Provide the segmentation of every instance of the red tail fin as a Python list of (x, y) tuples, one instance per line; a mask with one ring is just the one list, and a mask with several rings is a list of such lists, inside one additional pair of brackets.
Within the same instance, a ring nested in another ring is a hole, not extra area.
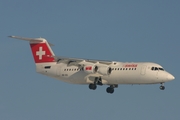
[(54, 54), (49, 45), (47, 42), (48, 41), (42, 41), (44, 42), (36, 43), (30, 43), (31, 50), (34, 58), (35, 63), (40, 63), (51, 62), (55, 62), (55, 59), (53, 58)]
[(30, 43), (31, 50), (34, 58), (35, 63), (42, 63), (51, 62), (55, 62), (55, 60), (53, 56), (55, 56), (50, 46), (52, 44), (48, 45), (50, 44), (45, 40), (47, 39), (41, 38), (27, 38), (15, 36), (9, 36), (9, 37), (22, 40), (29, 41)]

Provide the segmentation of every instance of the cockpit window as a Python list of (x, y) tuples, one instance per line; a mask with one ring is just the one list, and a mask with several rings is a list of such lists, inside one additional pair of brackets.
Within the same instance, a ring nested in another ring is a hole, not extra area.
[(164, 71), (164, 69), (163, 68), (159, 68), (159, 70)]
[(163, 68), (153, 67), (152, 66), (151, 70), (155, 71), (159, 70), (164, 71), (164, 69)]
[(154, 67), (152, 67), (151, 70), (154, 70)]
[(155, 70), (158, 70), (157, 66), (156, 68), (155, 66)]

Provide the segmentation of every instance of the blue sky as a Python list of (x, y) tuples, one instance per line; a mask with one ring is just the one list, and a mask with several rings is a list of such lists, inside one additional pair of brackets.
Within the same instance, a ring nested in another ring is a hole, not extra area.
[[(0, 54), (1, 58), (0, 67), (0, 74), (1, 78), (0, 83), (0, 120), (47, 120), (51, 119), (56, 120), (62, 119), (71, 120), (77, 120), (84, 119), (88, 120), (97, 119), (118, 119), (149, 120), (151, 119), (176, 120), (180, 118), (180, 100), (179, 63), (180, 59), (179, 55), (180, 35), (179, 37), (180, 25), (180, 17), (179, 13), (180, 9), (179, 5), (180, 1), (176, 0), (153, 0), (149, 1), (139, 0), (135, 1), (131, 0), (112, 1), (108, 0), (78, 0), (74, 1), (64, 0), (38, 0), (18, 0), (14, 1), (10, 0), (1, 0), (0, 9), (0, 37), (1, 41), (0, 48)], [(9, 35), (14, 35), (26, 37), (43, 37), (55, 45), (53, 49), (56, 55), (63, 56), (86, 58), (108, 60), (136, 62), (140, 61), (155, 62), (163, 66), (166, 70), (174, 75), (176, 79), (173, 81), (165, 84), (167, 90), (163, 91), (158, 90), (160, 85), (119, 85), (119, 89), (115, 89), (115, 93), (111, 95), (105, 92), (107, 86), (99, 86), (96, 91), (90, 91), (86, 85), (74, 85), (62, 82), (36, 73), (33, 59), (27, 42), (17, 40), (8, 38)]]

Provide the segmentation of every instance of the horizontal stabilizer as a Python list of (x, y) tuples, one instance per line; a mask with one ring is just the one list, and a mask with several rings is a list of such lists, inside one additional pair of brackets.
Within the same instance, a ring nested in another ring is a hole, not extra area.
[[(16, 36), (8, 36), (8, 37), (22, 40), (28, 41), (32, 43), (35, 42), (42, 42), (47, 40), (43, 38), (27, 38)], [(50, 46), (54, 46), (54, 45), (48, 42), (48, 43)]]
[(32, 42), (30, 41), (39, 42), (43, 42), (43, 38), (27, 38), (15, 36), (7, 36), (13, 38), (27, 41)]

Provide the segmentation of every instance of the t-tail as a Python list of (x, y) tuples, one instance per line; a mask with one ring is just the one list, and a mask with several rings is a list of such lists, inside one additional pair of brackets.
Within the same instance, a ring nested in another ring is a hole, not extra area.
[(29, 41), (30, 46), (34, 60), (34, 63), (35, 61), (36, 65), (42, 63), (55, 63), (55, 59), (54, 56), (55, 56), (50, 46), (52, 46), (52, 44), (48, 43), (46, 39), (42, 38), (26, 38), (15, 36), (9, 36), (9, 37), (22, 40)]
[[(46, 39), (42, 38), (27, 38), (15, 36), (9, 36), (9, 37), (22, 40), (27, 41), (29, 41), (30, 46), (34, 60), (36, 67), (36, 72), (46, 75), (50, 74), (51, 75), (53, 71), (52, 72), (53, 65), (57, 64), (56, 63), (56, 61), (54, 57), (55, 55), (52, 50), (50, 46), (52, 46), (52, 44), (48, 43)], [(47, 68), (49, 69), (46, 69)]]

